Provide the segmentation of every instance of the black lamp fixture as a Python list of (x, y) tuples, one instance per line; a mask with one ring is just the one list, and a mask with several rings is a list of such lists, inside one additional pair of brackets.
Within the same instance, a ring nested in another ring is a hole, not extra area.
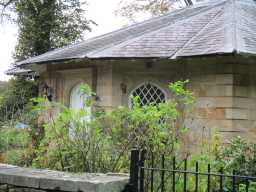
[(48, 85), (45, 81), (43, 88), (43, 92), (44, 96), (49, 100), (47, 101), (52, 101), (53, 97), (52, 90), (52, 88), (48, 86)]
[(151, 69), (153, 66), (153, 61), (149, 61), (147, 62), (146, 63), (146, 67), (147, 69)]
[(121, 83), (120, 86), (122, 93), (125, 94), (127, 93), (127, 85), (125, 83)]

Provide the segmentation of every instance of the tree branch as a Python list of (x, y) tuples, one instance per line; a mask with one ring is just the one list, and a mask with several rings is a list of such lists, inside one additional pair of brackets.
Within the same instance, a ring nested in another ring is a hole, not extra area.
[(0, 2), (0, 6), (4, 7), (2, 8), (4, 9), (14, 2), (16, 0), (8, 0), (7, 2), (3, 2), (3, 1)]

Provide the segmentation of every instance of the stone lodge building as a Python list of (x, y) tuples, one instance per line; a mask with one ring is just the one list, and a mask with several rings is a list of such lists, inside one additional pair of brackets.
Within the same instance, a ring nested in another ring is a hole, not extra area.
[(188, 79), (190, 80), (189, 88), (194, 91), (197, 100), (193, 120), (188, 120), (188, 124), (192, 129), (197, 130), (217, 128), (221, 130), (223, 137), (228, 138), (238, 134), (249, 139), (256, 139), (256, 18), (256, 0), (216, 0), (178, 10), (160, 17), (155, 18), (94, 38), (72, 45), (51, 51), (39, 56), (16, 63), (21, 68), (7, 72), (10, 74), (35, 72), (39, 77), (39, 83), (41, 92), (46, 85), (51, 88), (51, 99), (62, 102), (69, 106), (76, 108), (81, 107), (82, 103), (79, 91), (79, 84), (88, 83), (98, 95), (98, 104), (107, 110), (114, 106), (129, 105), (129, 95), (139, 94), (143, 104), (152, 101), (162, 101), (170, 96), (167, 87), (169, 82)]

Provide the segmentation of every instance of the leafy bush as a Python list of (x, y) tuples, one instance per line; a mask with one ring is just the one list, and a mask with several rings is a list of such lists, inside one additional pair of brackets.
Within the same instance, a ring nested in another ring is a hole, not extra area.
[(16, 77), (15, 79), (11, 79), (8, 83), (8, 84), (3, 93), (1, 94), (0, 99), (0, 125), (4, 125), (6, 121), (13, 121), (21, 119), (29, 110), (30, 109), (26, 110), (27, 108), (27, 104), (30, 103), (30, 99), (37, 96), (37, 89), (36, 82), (32, 81), (33, 80), (28, 80), (23, 77)]
[(27, 130), (20, 130), (13, 128), (3, 128), (1, 129), (0, 130), (0, 152), (3, 152), (8, 150), (8, 148), (23, 148), (25, 147), (30, 143), (29, 134)]
[(248, 142), (244, 139), (238, 136), (231, 139), (227, 146), (222, 149), (218, 159), (223, 165), (225, 170), (231, 172), (235, 170), (237, 174), (246, 175), (256, 175), (256, 144)]
[(25, 165), (24, 161), (25, 151), (24, 149), (11, 149), (7, 151), (6, 151), (4, 155), (3, 155), (5, 160), (5, 164), (6, 163), (14, 165), (23, 166)]
[[(248, 188), (248, 192), (256, 192), (256, 182), (251, 182)], [(246, 184), (240, 184), (239, 187), (239, 192), (246, 192), (247, 191), (246, 188)]]
[(84, 118), (88, 112), (88, 106), (94, 106), (95, 103), (93, 99), (95, 95), (87, 85), (82, 85), (81, 90), (88, 96), (83, 109), (77, 110), (71, 109), (58, 103), (48, 103), (41, 99), (37, 99), (38, 105), (36, 109), (42, 112), (57, 109), (61, 112), (50, 118), (49, 122), (44, 125), (45, 131), (45, 135), (37, 152), (37, 157), (34, 161), (34, 165), (38, 167), (45, 167), (53, 169), (64, 170), (93, 172), (122, 171), (128, 171), (130, 150), (134, 146), (147, 149), (153, 152), (159, 153), (174, 154), (180, 151), (181, 141), (186, 135), (187, 130), (184, 123), (185, 114), (189, 111), (194, 99), (192, 93), (184, 88), (187, 82), (177, 81), (179, 82), (169, 84), (169, 88), (173, 96), (170, 100), (159, 104), (154, 103), (140, 107), (138, 98), (133, 98), (132, 108), (122, 107), (115, 108), (110, 112), (98, 111), (93, 111), (90, 121)]
[(0, 153), (1, 157), (0, 162), (18, 165), (19, 165), (23, 166), (28, 164), (27, 163), (26, 159), (28, 146), (30, 146), (31, 140), (31, 138), (28, 129), (20, 130), (13, 128), (1, 128), (0, 131)]

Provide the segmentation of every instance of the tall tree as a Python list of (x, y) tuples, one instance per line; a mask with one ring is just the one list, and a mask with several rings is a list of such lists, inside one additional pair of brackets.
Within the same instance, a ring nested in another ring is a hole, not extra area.
[(3, 16), (11, 16), (7, 13), (15, 13), (16, 17), (15, 22), (16, 20), (19, 30), (18, 42), (17, 44), (14, 57), (17, 61), (41, 54), (52, 49), (64, 46), (66, 45), (83, 39), (83, 33), (86, 31), (90, 31), (90, 24), (94, 22), (86, 19), (84, 15), (84, 10), (80, 7), (87, 2), (79, 0), (0, 0), (0, 8)]
[(153, 16), (160, 15), (161, 15), (174, 9), (178, 7), (189, 6), (193, 4), (193, 0), (121, 0), (119, 3), (119, 7), (115, 14), (117, 14), (129, 19), (133, 22), (137, 21), (136, 20), (136, 16), (141, 13), (147, 13)]

